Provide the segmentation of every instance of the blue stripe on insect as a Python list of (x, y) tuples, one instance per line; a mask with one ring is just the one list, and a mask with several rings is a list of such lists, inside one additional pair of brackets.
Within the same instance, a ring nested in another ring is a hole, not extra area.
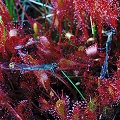
[(56, 68), (58, 68), (59, 67), (57, 63), (53, 63), (51, 64), (47, 64), (39, 66), (35, 66), (27, 67), (23, 67), (21, 71), (38, 71), (49, 70), (55, 74), (56, 74)]

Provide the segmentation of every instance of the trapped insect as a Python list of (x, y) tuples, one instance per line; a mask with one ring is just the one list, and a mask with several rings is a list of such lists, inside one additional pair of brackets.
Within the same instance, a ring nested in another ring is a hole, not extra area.
[(59, 67), (57, 63), (46, 64), (42, 65), (32, 65), (24, 64), (20, 64), (13, 62), (12, 62), (8, 64), (2, 64), (1, 67), (2, 69), (11, 70), (19, 70), (23, 75), (24, 71), (38, 71), (51, 70), (49, 71), (53, 72), (53, 74), (56, 74), (56, 68), (58, 68)]
[[(109, 54), (111, 49), (113, 38), (114, 33), (115, 35), (115, 30), (112, 30), (108, 31), (101, 31), (108, 36), (106, 43), (106, 55), (104, 63), (102, 67), (101, 73), (100, 74), (100, 78), (104, 79), (105, 77), (109, 78), (110, 76), (108, 72), (108, 64)], [(107, 76), (106, 77), (106, 75), (107, 75)]]

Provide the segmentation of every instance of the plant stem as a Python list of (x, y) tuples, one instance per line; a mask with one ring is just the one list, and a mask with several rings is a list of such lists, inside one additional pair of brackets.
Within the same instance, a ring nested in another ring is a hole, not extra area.
[(53, 7), (47, 5), (39, 2), (37, 2), (33, 0), (28, 0), (31, 2), (38, 5), (51, 9), (53, 9)]
[(78, 92), (83, 99), (86, 100), (86, 99), (82, 94), (80, 91), (72, 81), (66, 74), (63, 70), (61, 71), (62, 73), (69, 81), (74, 87)]

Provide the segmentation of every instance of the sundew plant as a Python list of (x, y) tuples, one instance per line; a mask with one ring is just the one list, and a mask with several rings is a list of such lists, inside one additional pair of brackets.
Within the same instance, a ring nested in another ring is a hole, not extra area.
[(119, 120), (120, 118), (120, 44), (120, 0), (0, 0), (0, 120)]

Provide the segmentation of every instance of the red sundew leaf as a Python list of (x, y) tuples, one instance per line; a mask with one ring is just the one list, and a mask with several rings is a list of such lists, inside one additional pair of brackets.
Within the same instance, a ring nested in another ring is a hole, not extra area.
[[(73, 14), (74, 10), (73, 4), (73, 0), (67, 0), (69, 1), (65, 0), (51, 0), (51, 2), (53, 6), (55, 14), (58, 15), (59, 18), (57, 19), (62, 20), (64, 16), (65, 17), (68, 18), (69, 17)], [(72, 18), (68, 19), (71, 20), (71, 19)]]
[[(10, 45), (9, 44), (9, 41), (8, 32), (6, 32), (7, 26), (5, 29), (5, 27), (2, 23), (1, 21), (0, 24), (0, 29), (1, 27), (0, 34), (0, 52), (2, 55), (2, 59), (6, 61), (8, 61), (9, 57), (8, 53), (7, 52), (8, 49), (12, 50), (11, 45), (7, 48), (6, 44)], [(16, 39), (15, 38), (15, 40), (16, 40)]]
[(41, 112), (47, 111), (51, 109), (54, 109), (54, 106), (48, 103), (44, 98), (40, 98), (39, 101), (42, 105), (41, 108)]
[[(66, 82), (66, 80), (62, 78), (60, 74), (56, 73), (56, 75), (53, 75), (54, 74), (50, 72), (49, 74), (54, 76), (55, 77), (59, 80), (66, 86), (67, 86), (74, 96), (76, 96), (76, 94), (75, 94), (73, 89), (69, 84), (67, 80)], [(58, 95), (57, 97), (59, 98)], [(51, 89), (51, 91), (52, 91), (52, 90)]]
[(107, 88), (109, 93), (113, 99), (114, 102), (118, 102), (120, 99), (120, 86), (119, 82), (120, 84), (119, 76), (115, 76), (113, 77), (118, 78), (116, 81), (116, 79), (112, 81), (108, 84), (106, 84)]
[(5, 48), (6, 47), (2, 47), (1, 51), (3, 52), (0, 52), (0, 62), (3, 62), (11, 60), (10, 59), (10, 57), (7, 52)]
[(49, 41), (45, 36), (41, 36), (40, 38), (40, 42), (37, 46), (38, 49), (41, 54), (47, 55), (51, 55), (51, 52), (52, 46)]
[(97, 97), (95, 98), (90, 99), (89, 103), (88, 104), (88, 109), (91, 111), (95, 112), (97, 108), (98, 104)]
[(113, 29), (117, 30), (117, 22), (118, 22), (116, 18), (112, 17), (111, 18), (107, 20), (107, 21)]
[(10, 22), (11, 21), (11, 17), (6, 7), (2, 1), (3, 0), (0, 0), (0, 14), (2, 17), (4, 23), (6, 24)]
[(103, 24), (105, 23), (109, 24), (107, 25), (113, 29), (117, 30), (117, 23), (118, 19), (117, 19), (119, 15), (119, 6), (120, 8), (118, 1), (101, 1), (95, 0), (94, 2), (90, 0), (85, 1), (81, 1), (77, 0), (73, 3), (75, 3), (74, 8), (75, 6), (75, 18), (78, 22), (79, 29), (80, 28), (81, 28), (83, 33), (86, 38), (88, 37), (88, 33), (87, 33), (88, 31), (86, 27), (88, 22), (85, 21), (91, 18), (88, 17), (91, 17), (94, 24), (97, 25), (98, 32), (100, 43), (100, 47), (102, 47), (102, 32), (101, 32), (103, 28)]
[(31, 82), (31, 84), (23, 81), (21, 84), (21, 88), (29, 90), (31, 92), (33, 92), (35, 89), (37, 85), (33, 82), (32, 84)]
[[(86, 68), (87, 66), (87, 65), (83, 63), (84, 64), (77, 62), (76, 62), (73, 60), (63, 58), (61, 59), (60, 59), (58, 63), (59, 63), (60, 69), (61, 70), (73, 70), (78, 68), (78, 67), (82, 68)], [(73, 57), (73, 59), (74, 59), (74, 58)]]
[(85, 87), (85, 92), (87, 93), (86, 96), (90, 97), (88, 96), (94, 97), (95, 95), (98, 91), (97, 92), (98, 85), (97, 87), (98, 83), (97, 78), (95, 80), (94, 76), (91, 75), (86, 72), (84, 72), (84, 77), (83, 75), (82, 83)]
[(17, 109), (17, 113), (18, 111), (21, 115), (23, 113), (28, 105), (28, 100), (24, 100), (22, 101), (21, 101), (17, 107), (16, 111)]
[[(40, 50), (38, 50), (39, 54), (45, 56), (43, 57), (47, 56), (46, 57), (52, 54), (50, 50), (46, 49), (42, 49), (41, 47), (36, 47)], [(49, 56), (49, 58), (50, 58), (50, 57)]]
[(7, 31), (6, 35), (7, 33), (7, 38), (9, 35), (9, 31), (13, 29), (15, 29), (15, 27), (14, 27), (12, 22), (10, 22), (6, 24), (5, 27)]
[(0, 23), (0, 50), (2, 53), (2, 50), (5, 44), (6, 39), (5, 28), (3, 24), (2, 23), (1, 21)]
[(83, 80), (87, 80), (87, 79), (89, 76), (88, 71), (85, 71), (83, 74)]
[(13, 114), (16, 118), (16, 119), (21, 120), (23, 119), (20, 117), (20, 116), (13, 107), (9, 104), (11, 101), (9, 97), (8, 97), (6, 93), (5, 94), (1, 88), (0, 86), (0, 104), (3, 108), (7, 108), (9, 112)]
[(38, 65), (39, 63), (39, 61), (35, 59), (30, 55), (25, 54), (19, 51), (18, 54), (19, 52), (20, 58), (25, 64), (35, 65)]
[(96, 113), (88, 109), (86, 109), (83, 114), (84, 117), (80, 120), (96, 120), (98, 116), (97, 117)]
[(84, 49), (84, 47), (80, 46), (76, 52), (75, 51), (75, 56), (80, 57), (84, 59), (87, 59), (87, 55)]
[(81, 116), (83, 112), (80, 110), (80, 104), (76, 104), (78, 105), (74, 106), (74, 109), (72, 110), (73, 112), (72, 113), (71, 120), (80, 120), (80, 116)]
[[(16, 32), (17, 35), (17, 30), (16, 29), (11, 29), (9, 32), (9, 35), (5, 43), (5, 46), (8, 51), (14, 54), (18, 51), (14, 48), (17, 46), (22, 44), (22, 45), (26, 43), (26, 41), (31, 37), (29, 36), (30, 37), (26, 36), (26, 37), (22, 39), (22, 38), (16, 35), (14, 35), (10, 36), (11, 33), (10, 32), (13, 30), (13, 32)], [(15, 30), (16, 31), (14, 31), (14, 30)]]
[(113, 85), (109, 85), (108, 88), (109, 93), (112, 95), (115, 93), (115, 87)]
[(87, 10), (85, 9), (86, 7), (85, 6), (86, 0), (85, 2), (77, 0), (78, 1), (74, 1), (75, 11), (75, 12), (74, 16), (77, 21), (78, 19), (78, 25), (77, 26), (82, 30), (84, 37), (85, 35), (86, 41), (89, 37), (88, 32), (86, 25), (87, 27), (86, 20), (86, 15), (85, 15)]
[(58, 16), (56, 13), (54, 16), (53, 24), (57, 29), (59, 27), (59, 23)]
[(60, 47), (59, 45), (55, 47), (55, 51), (62, 55), (62, 50), (61, 45)]
[(30, 107), (30, 105), (28, 101), (29, 100), (24, 100), (22, 101), (21, 101), (17, 107), (17, 110), (16, 110), (20, 115), (22, 119), (22, 120), (31, 119), (32, 119), (32, 111)]
[(39, 44), (36, 45), (38, 49), (37, 52), (38, 56), (40, 56), (42, 61), (43, 60), (46, 62), (48, 62), (48, 61), (45, 60), (49, 60), (49, 62), (50, 63), (54, 61), (54, 62), (59, 58), (63, 55), (62, 54), (58, 54), (60, 53), (56, 50), (56, 46), (53, 44), (51, 44), (51, 40), (50, 42), (45, 36), (42, 36), (40, 40)]
[(16, 51), (15, 46), (17, 46), (19, 41), (20, 41), (20, 38), (16, 36), (12, 37), (8, 40), (7, 40), (5, 44), (6, 50), (8, 50), (10, 53), (15, 54), (17, 53), (17, 49)]
[(101, 102), (100, 100), (101, 104), (101, 107), (104, 107), (110, 105), (110, 103), (112, 99), (111, 95), (109, 93), (108, 89), (102, 85), (101, 84), (98, 88), (99, 96), (100, 94), (100, 98)]
[(58, 115), (59, 116), (64, 120), (67, 119), (67, 113), (66, 104), (64, 100), (58, 100), (56, 103), (55, 108)]
[(41, 36), (40, 39), (40, 47), (42, 47), (44, 49), (49, 49), (51, 46), (50, 42), (47, 37), (43, 36)]
[(58, 29), (60, 37), (59, 39), (59, 43), (61, 43), (62, 33), (63, 25), (62, 24), (65, 19), (70, 21), (72, 24), (73, 22), (74, 11), (73, 0), (51, 0), (51, 3), (54, 9), (53, 10), (54, 17), (53, 20), (53, 25), (51, 26), (55, 27), (54, 26)]
[(7, 104), (6, 107), (9, 111), (10, 112), (17, 118), (15, 119), (22, 120), (23, 120), (21, 116), (20, 117), (19, 113), (17, 113), (15, 109), (9, 104)]
[[(96, 17), (98, 19), (99, 21), (99, 17), (101, 19), (101, 23), (106, 22), (110, 25), (110, 21), (112, 21), (112, 17), (113, 18), (117, 19), (118, 12), (118, 8), (117, 10), (115, 6), (115, 9), (112, 5), (112, 7), (109, 5), (113, 2), (110, 3), (109, 1), (104, 2), (102, 1), (95, 1), (94, 7), (95, 6), (93, 9), (94, 10), (92, 11), (97, 11), (95, 13), (97, 13), (96, 16), (95, 15), (94, 13), (94, 19)], [(116, 4), (115, 2), (114, 4)], [(89, 8), (91, 9), (91, 7)], [(92, 12), (91, 10), (90, 13), (91, 12)], [(116, 29), (115, 27), (114, 29)]]
[(86, 113), (85, 115), (85, 111), (87, 108), (87, 101), (85, 101), (77, 102), (79, 101), (75, 102), (75, 104), (73, 104), (73, 105), (72, 109), (73, 107), (72, 111), (71, 115), (72, 115), (70, 120), (81, 120), (85, 119), (86, 115), (85, 117)]
[(29, 100), (32, 96), (33, 94), (33, 93), (38, 86), (36, 82), (37, 80), (36, 76), (31, 72), (27, 73), (25, 73), (23, 74), (21, 79), (22, 81), (20, 85), (21, 89), (26, 92), (25, 93), (25, 94)]
[[(22, 46), (22, 47), (26, 47), (25, 46), (31, 37), (29, 36), (31, 35), (27, 35), (26, 37), (22, 39), (19, 37), (15, 36), (10, 39), (12, 41), (7, 42), (6, 45), (6, 49), (7, 49), (12, 53), (14, 54), (16, 51), (19, 55), (19, 58), (16, 57), (18, 61), (21, 61), (21, 59), (24, 63), (33, 65), (40, 64), (40, 60), (38, 60), (34, 59), (31, 55), (23, 53), (21, 49), (17, 50), (16, 48), (18, 47), (18, 48)], [(11, 45), (13, 45), (12, 49), (11, 50)], [(13, 58), (14, 60), (14, 57)]]
[(37, 48), (38, 48), (40, 53), (43, 54), (47, 56), (59, 57), (61, 55), (57, 53), (55, 44), (53, 43), (52, 45), (52, 41), (50, 41), (47, 37), (43, 36), (42, 36), (40, 37), (40, 41), (38, 45), (37, 44)]
[(77, 66), (81, 66), (82, 68), (86, 68), (87, 66), (85, 65), (87, 65), (89, 64), (87, 63), (92, 64), (93, 60), (91, 62), (91, 58), (90, 60), (89, 58), (86, 54), (85, 52), (77, 51), (76, 50), (75, 54), (71, 55), (70, 58), (76, 65)]
[(42, 88), (43, 86), (45, 90), (46, 88), (47, 92), (48, 90), (51, 91), (50, 80), (46, 72), (42, 71), (34, 71), (35, 76), (36, 75), (38, 83)]
[(68, 2), (65, 0), (58, 0), (58, 4), (62, 9), (65, 5), (65, 2)]
[(64, 96), (62, 93), (61, 99), (57, 100), (55, 104), (55, 108), (54, 108), (56, 112), (58, 117), (59, 117), (63, 120), (68, 119), (69, 115), (68, 111), (69, 113), (69, 107), (70, 101), (68, 96)]
[(61, 60), (60, 58), (59, 64), (61, 69), (63, 69), (68, 68), (68, 69), (76, 64), (71, 60), (63, 58)]
[(18, 63), (22, 63), (22, 59), (18, 57), (13, 57), (15, 56), (11, 57), (10, 62), (11, 64), (11, 62)]
[(115, 80), (115, 84), (118, 90), (119, 93), (120, 89), (120, 77), (118, 75), (118, 80), (116, 82)]
[(109, 85), (108, 88), (108, 90), (113, 99), (114, 103), (115, 102), (119, 101), (120, 96), (119, 95), (118, 93), (117, 95), (118, 91), (117, 86), (111, 85)]
[[(30, 35), (27, 35), (25, 37), (21, 38), (21, 39), (18, 37), (18, 45), (23, 45), (24, 46), (29, 40), (32, 37)], [(19, 40), (20, 39), (20, 40)]]
[(61, 47), (68, 47), (72, 45), (68, 44), (68, 41), (63, 42), (65, 43), (60, 43), (58, 44), (60, 48)]

